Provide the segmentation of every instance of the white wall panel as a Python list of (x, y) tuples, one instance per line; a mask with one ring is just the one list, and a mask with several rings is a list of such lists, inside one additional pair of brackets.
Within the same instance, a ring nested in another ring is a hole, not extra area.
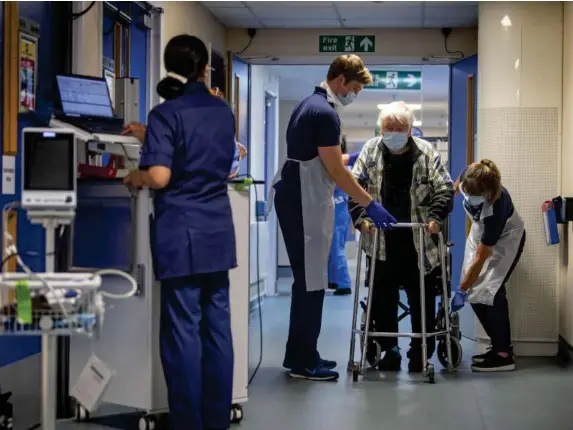
[[(509, 283), (509, 297), (513, 339), (516, 353), (526, 355), (555, 355), (559, 333), (558, 320), (558, 296), (561, 271), (558, 266), (559, 246), (546, 246), (542, 221), (541, 206), (544, 201), (552, 199), (560, 192), (560, 174), (562, 85), (563, 7), (562, 3), (542, 2), (480, 2), (479, 24), (478, 108), (477, 159), (486, 158), (493, 160), (501, 170), (503, 184), (508, 188), (517, 210), (524, 219), (527, 233), (527, 242), (521, 261)], [(477, 337), (484, 342), (487, 337), (480, 326)]]

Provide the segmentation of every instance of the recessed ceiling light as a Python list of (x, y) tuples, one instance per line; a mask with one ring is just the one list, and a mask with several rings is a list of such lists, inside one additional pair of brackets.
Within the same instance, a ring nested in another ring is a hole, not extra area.
[[(421, 110), (422, 107), (421, 104), (407, 104), (407, 105), (412, 111)], [(377, 107), (381, 110), (387, 107), (389, 105), (387, 104), (378, 104)]]
[(512, 24), (511, 20), (508, 15), (506, 15), (502, 18), (501, 23), (501, 25), (505, 27), (509, 27), (513, 25)]

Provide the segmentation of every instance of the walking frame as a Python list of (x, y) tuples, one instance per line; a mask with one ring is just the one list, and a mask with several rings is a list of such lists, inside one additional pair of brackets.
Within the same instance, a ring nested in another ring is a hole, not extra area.
[[(421, 315), (421, 333), (395, 333), (370, 331), (372, 302), (375, 274), (375, 262), (378, 251), (380, 230), (375, 230), (371, 251), (372, 262), (371, 260), (368, 288), (368, 295), (366, 299), (366, 317), (361, 327), (357, 328), (359, 299), (361, 282), (360, 271), (362, 264), (362, 260), (364, 240), (364, 235), (361, 235), (357, 260), (357, 271), (355, 287), (355, 291), (348, 371), (353, 373), (353, 382), (357, 381), (359, 375), (364, 375), (366, 367), (367, 348), (370, 343), (368, 338), (392, 337), (421, 338), (423, 374), (431, 383), (435, 383), (435, 375), (434, 366), (428, 363), (427, 339), (431, 337), (439, 338), (445, 336), (445, 356), (440, 360), (451, 373), (461, 362), (461, 347), (458, 336), (452, 336), (452, 325), (450, 319), (448, 277), (449, 272), (446, 265), (446, 254), (447, 250), (442, 232), (438, 233), (441, 274), (441, 281), (442, 309), (437, 313), (443, 315), (443, 324), (437, 321), (437, 327), (431, 328), (426, 327), (426, 307), (424, 257), (424, 246), (427, 224), (421, 223), (398, 223), (393, 225), (393, 228), (410, 228), (418, 232), (419, 248), (419, 272)], [(359, 362), (355, 362), (356, 335), (360, 336), (361, 342), (361, 356)], [(455, 360), (452, 360), (452, 342), (455, 342), (456, 354)], [(428, 329), (434, 330), (428, 333)]]

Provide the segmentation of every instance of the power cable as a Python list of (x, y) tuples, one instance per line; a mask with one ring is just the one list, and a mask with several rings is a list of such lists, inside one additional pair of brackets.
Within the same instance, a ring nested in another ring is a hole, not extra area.
[(235, 55), (241, 56), (250, 46), (253, 41), (255, 36), (256, 36), (256, 29), (249, 28), (248, 30), (247, 28), (247, 33), (250, 39), (244, 48)]
[(96, 1), (92, 1), (89, 6), (86, 7), (83, 11), (76, 13), (72, 13), (72, 20), (75, 20), (83, 16), (89, 12), (93, 7), (96, 3)]
[(441, 32), (444, 37), (444, 48), (446, 53), (451, 54), (455, 54), (459, 55), (461, 60), (462, 59), (466, 57), (465, 56), (463, 52), (458, 50), (459, 51), (450, 51), (448, 48), (448, 44), (447, 46), (448, 39), (452, 32), (452, 28), (442, 28)]

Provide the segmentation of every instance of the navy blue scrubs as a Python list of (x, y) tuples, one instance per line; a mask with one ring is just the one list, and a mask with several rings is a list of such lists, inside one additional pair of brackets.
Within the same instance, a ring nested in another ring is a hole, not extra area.
[[(274, 204), (293, 273), (294, 281), (292, 287), (289, 334), (283, 367), (296, 370), (313, 369), (318, 368), (320, 357), (317, 350), (317, 344), (321, 326), (324, 297), (325, 291), (308, 291), (305, 279), (305, 261), (301, 190), (301, 185), (298, 162), (287, 161), (283, 167), (280, 181), (275, 186)], [(332, 104), (327, 101), (327, 93), (325, 89), (316, 86), (315, 92), (297, 105), (292, 114), (287, 130), (287, 158), (305, 162), (318, 156), (318, 147), (336, 146), (340, 144), (340, 120)]]
[(233, 359), (229, 297), (229, 280), (228, 271), (236, 266), (235, 236), (230, 203), (227, 191), (227, 180), (235, 152), (235, 123), (232, 111), (225, 102), (210, 94), (203, 83), (191, 83), (186, 86), (184, 95), (159, 105), (149, 114), (146, 137), (142, 150), (140, 168), (163, 166), (171, 169), (171, 180), (165, 188), (156, 192), (151, 237), (155, 273), (161, 284), (160, 352), (167, 386), (172, 429), (179, 430), (229, 429), (232, 399)]

